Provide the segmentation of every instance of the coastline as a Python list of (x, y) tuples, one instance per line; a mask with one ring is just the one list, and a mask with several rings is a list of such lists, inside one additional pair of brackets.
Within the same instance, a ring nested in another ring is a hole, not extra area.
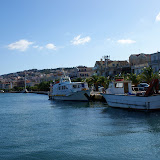
[[(101, 92), (91, 92), (91, 96), (90, 94), (91, 98), (91, 101), (98, 101), (105, 102), (105, 100), (101, 94), (99, 93)], [(49, 91), (30, 91), (26, 92), (18, 91), (11, 91), (9, 92), (2, 92), (5, 93), (27, 93), (42, 94), (47, 95), (52, 99)]]
[(5, 93), (30, 93), (41, 94), (48, 95), (50, 93), (47, 91), (30, 91), (26, 92), (18, 91), (11, 91), (9, 92), (2, 92)]

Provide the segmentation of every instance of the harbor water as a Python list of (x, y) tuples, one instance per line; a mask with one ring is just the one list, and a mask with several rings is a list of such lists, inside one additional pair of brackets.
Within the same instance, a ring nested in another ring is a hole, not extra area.
[(141, 159), (156, 160), (160, 159), (160, 112), (138, 112), (134, 111), (110, 108), (105, 103), (99, 102), (64, 102), (49, 100), (47, 95), (16, 93), (0, 93), (0, 160), (118, 160)]

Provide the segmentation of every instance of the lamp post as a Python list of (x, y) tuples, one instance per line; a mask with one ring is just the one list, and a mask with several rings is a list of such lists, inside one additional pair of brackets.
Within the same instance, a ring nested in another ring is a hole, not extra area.
[(105, 79), (106, 77), (106, 70), (108, 67), (108, 61), (110, 58), (110, 56), (106, 55), (107, 56), (103, 56), (103, 57), (105, 61)]

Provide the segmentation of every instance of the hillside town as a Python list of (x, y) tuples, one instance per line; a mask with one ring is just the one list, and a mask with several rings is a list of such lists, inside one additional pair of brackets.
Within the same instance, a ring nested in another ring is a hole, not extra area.
[(41, 83), (41, 82), (48, 81), (52, 81), (58, 79), (65, 74), (65, 75), (69, 76), (72, 80), (79, 78), (83, 79), (88, 78), (94, 75), (108, 77), (112, 78), (116, 75), (121, 74), (133, 73), (137, 75), (141, 73), (144, 68), (150, 66), (153, 70), (154, 73), (160, 72), (160, 52), (155, 52), (157, 53), (147, 54), (142, 53), (138, 54), (133, 54), (129, 56), (129, 61), (125, 60), (124, 61), (116, 60), (111, 60), (109, 56), (105, 56), (98, 61), (96, 61), (94, 67), (79, 66), (75, 67), (66, 68), (46, 69), (40, 70), (36, 69), (32, 69), (3, 75), (0, 76), (0, 89), (7, 90), (13, 89), (15, 87), (24, 87), (25, 83), (24, 82), (26, 79), (26, 86), (31, 87), (32, 87)]

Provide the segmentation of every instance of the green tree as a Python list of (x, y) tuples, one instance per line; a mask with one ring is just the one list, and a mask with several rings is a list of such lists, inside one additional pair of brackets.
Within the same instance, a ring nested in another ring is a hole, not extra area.
[(105, 76), (101, 76), (97, 78), (99, 79), (97, 81), (98, 85), (100, 85), (104, 87), (104, 88), (108, 88), (108, 87), (110, 80), (104, 77)]
[(98, 81), (98, 76), (94, 75), (91, 77), (91, 82), (94, 86), (96, 90), (97, 92), (98, 90), (98, 84), (97, 79)]
[(50, 89), (50, 81), (44, 82), (46, 81), (42, 82), (38, 85), (38, 90), (41, 91), (49, 91)]
[(153, 73), (153, 69), (151, 67), (148, 67), (144, 68), (140, 76), (142, 80), (143, 81), (148, 83), (148, 84), (154, 79), (159, 79), (160, 78), (158, 73)]
[(98, 85), (105, 87), (105, 81), (106, 83), (105, 77), (101, 76), (99, 77), (98, 77), (97, 81)]
[(136, 86), (140, 83), (140, 77), (137, 75), (132, 73), (127, 75), (127, 80), (133, 81), (132, 82), (132, 84)]
[(21, 91), (25, 88), (21, 87), (14, 86), (13, 89), (13, 91)]
[(92, 80), (92, 78), (90, 77), (88, 78), (86, 78), (86, 82), (87, 82), (89, 87), (91, 87), (93, 83)]
[(38, 90), (38, 85), (35, 85), (31, 87), (31, 91), (38, 91), (39, 89)]
[(77, 79), (73, 79), (72, 82), (82, 82), (84, 80), (81, 78), (75, 78)]
[(95, 87), (96, 91), (98, 91), (98, 84), (97, 79), (98, 81), (98, 76), (94, 75), (92, 77), (86, 78), (86, 81), (88, 84), (90, 88), (92, 85)]

